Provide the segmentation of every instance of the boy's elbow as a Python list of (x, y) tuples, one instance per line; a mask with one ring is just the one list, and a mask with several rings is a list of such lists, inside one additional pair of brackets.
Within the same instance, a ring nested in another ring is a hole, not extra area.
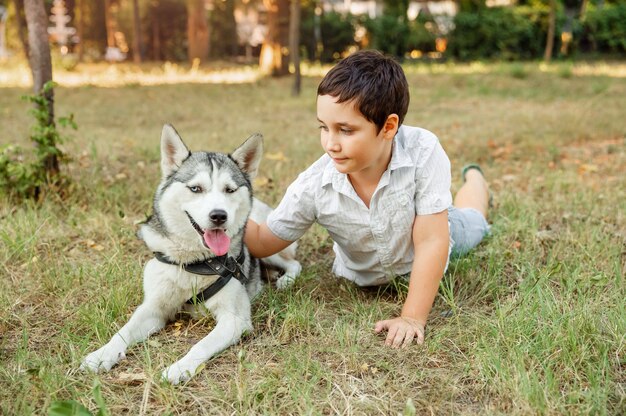
[(249, 252), (252, 256), (256, 258), (260, 258), (267, 257), (267, 256), (259, 246), (255, 244), (252, 244), (246, 243)]
[(270, 256), (277, 253), (282, 250), (281, 245), (276, 243), (277, 238), (271, 233), (265, 224), (260, 225), (250, 219), (247, 224), (246, 231), (244, 235), (244, 241), (251, 255), (257, 258), (262, 258)]

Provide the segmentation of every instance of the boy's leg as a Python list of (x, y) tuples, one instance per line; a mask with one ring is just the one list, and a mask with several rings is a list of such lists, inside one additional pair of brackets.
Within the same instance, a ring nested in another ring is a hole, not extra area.
[(464, 179), (464, 183), (457, 193), (454, 199), (453, 205), (458, 208), (473, 208), (479, 211), (486, 219), (489, 206), (489, 198), (490, 198), (488, 185), (480, 169), (471, 165), (464, 169), (463, 173)]
[(478, 245), (489, 232), (490, 228), (482, 213), (475, 208), (471, 207), (459, 208), (453, 206), (448, 209), (448, 218), (450, 226), (450, 235), (452, 242), (452, 247), (450, 255), (452, 258), (464, 255)]
[(489, 226), (487, 220), (487, 213), (491, 203), (491, 197), (488, 185), (479, 166), (471, 164), (463, 168), (462, 172), (464, 184), (457, 193), (454, 200), (454, 205), (449, 210), (449, 219), (451, 239), (453, 240), (453, 246), (451, 255), (454, 257), (462, 255), (468, 252), (480, 243), (485, 235), (489, 233)]

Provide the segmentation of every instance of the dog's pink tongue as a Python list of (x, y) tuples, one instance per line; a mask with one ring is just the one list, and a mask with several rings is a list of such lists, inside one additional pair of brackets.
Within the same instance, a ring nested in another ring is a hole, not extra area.
[(230, 244), (230, 239), (223, 230), (206, 230), (203, 236), (205, 242), (209, 249), (214, 252), (215, 255), (220, 256), (225, 255), (228, 251)]

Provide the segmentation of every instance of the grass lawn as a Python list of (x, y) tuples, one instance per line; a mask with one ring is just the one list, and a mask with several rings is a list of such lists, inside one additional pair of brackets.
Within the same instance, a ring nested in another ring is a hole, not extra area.
[[(266, 151), (256, 195), (274, 205), (295, 176), (321, 155), (315, 111), (315, 90), (321, 76), (311, 68), (300, 97), (290, 97), (291, 79), (258, 79), (253, 69), (223, 70), (217, 78), (207, 67), (194, 74), (184, 67), (146, 66), (141, 71), (124, 65), (79, 67), (76, 72), (57, 71), (56, 113), (61, 116), (73, 113), (79, 128), (63, 146), (72, 159), (65, 172), (74, 179), (69, 198), (50, 194), (40, 206), (0, 199), (0, 415), (45, 414), (54, 401), (74, 400), (94, 412), (105, 407), (111, 415), (128, 414), (615, 414), (626, 414), (626, 289), (624, 279), (626, 252), (626, 64), (544, 66), (530, 64), (406, 65), (412, 100), (405, 124), (421, 126), (437, 133), (453, 164), (453, 188), (460, 186), (460, 167), (469, 162), (481, 163), (490, 181), (496, 204), (491, 214), (492, 235), (472, 254), (452, 262), (440, 286), (423, 345), (400, 350), (388, 349), (373, 331), (374, 322), (398, 314), (407, 289), (362, 290), (331, 275), (332, 245), (324, 231), (315, 227), (300, 241), (299, 258), (304, 267), (302, 276), (290, 289), (280, 292), (268, 285), (253, 306), (254, 332), (212, 360), (186, 385), (175, 387), (159, 382), (160, 371), (180, 357), (212, 328), (215, 322), (180, 319), (146, 342), (130, 348), (125, 359), (109, 373), (94, 375), (77, 371), (82, 357), (107, 341), (123, 325), (142, 299), (141, 271), (150, 254), (135, 236), (136, 224), (151, 210), (151, 198), (159, 179), (159, 140), (162, 124), (172, 122), (192, 149), (230, 151), (252, 132), (264, 133)], [(28, 104), (19, 97), (29, 92), (23, 63), (0, 65), (0, 144), (26, 143), (31, 121)]]

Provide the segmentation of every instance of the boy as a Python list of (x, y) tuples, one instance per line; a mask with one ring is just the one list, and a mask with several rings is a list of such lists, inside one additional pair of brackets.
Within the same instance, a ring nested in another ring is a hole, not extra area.
[(387, 331), (385, 344), (395, 348), (408, 346), (415, 338), (419, 344), (424, 341), (424, 328), (450, 254), (462, 254), (477, 245), (489, 229), (486, 219), (489, 196), (488, 186), (478, 165), (470, 165), (463, 170), (464, 185), (459, 191), (452, 207), (450, 168), (449, 160), (435, 135), (421, 128), (402, 126), (409, 102), (408, 84), (401, 66), (392, 59), (376, 51), (367, 50), (354, 53), (333, 67), (318, 86), (317, 115), (320, 126), (322, 147), (326, 153), (299, 176), (289, 187), (283, 199), (264, 224), (248, 223), (244, 242), (255, 257), (265, 257), (278, 252), (302, 236), (315, 221), (327, 229), (334, 242), (335, 259), (332, 272), (361, 286), (381, 285), (390, 282), (394, 277), (410, 274), (408, 295), (399, 317), (377, 322), (374, 329), (378, 332)]

